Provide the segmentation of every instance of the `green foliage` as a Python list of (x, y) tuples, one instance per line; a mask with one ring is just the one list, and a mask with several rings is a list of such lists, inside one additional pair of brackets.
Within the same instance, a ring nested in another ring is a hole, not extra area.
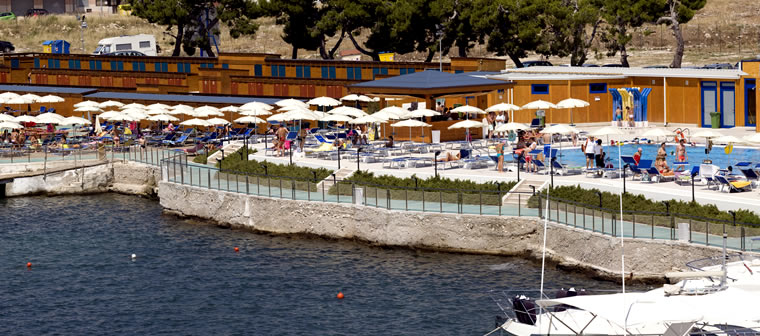
[(494, 52), (501, 56), (506, 55), (515, 63), (517, 67), (522, 67), (521, 58), (527, 57), (529, 52), (535, 52), (542, 55), (547, 55), (551, 53), (542, 45), (542, 32), (545, 26), (543, 18), (543, 4), (536, 1), (498, 0), (474, 0), (474, 11), (471, 17), (472, 25), (488, 37), (487, 50)]
[[(413, 189), (416, 187), (420, 189), (443, 189), (457, 191), (461, 191), (464, 193), (476, 193), (483, 191), (495, 192), (499, 190), (506, 193), (517, 183), (513, 181), (502, 183), (500, 190), (499, 188), (499, 184), (495, 182), (480, 183), (469, 180), (451, 179), (438, 176), (436, 177), (429, 177), (425, 179), (419, 179), (414, 175), (408, 178), (403, 178), (387, 175), (375, 176), (374, 173), (367, 171), (357, 171), (344, 181), (353, 182), (360, 184), (372, 184), (391, 187), (391, 189)], [(417, 184), (414, 183), (416, 178)]]
[[(320, 168), (315, 169), (293, 165), (287, 165), (251, 160), (240, 159), (246, 157), (250, 154), (257, 152), (246, 148), (242, 148), (232, 154), (226, 154), (221, 163), (221, 167), (223, 171), (229, 171), (245, 173), (257, 175), (265, 175), (265, 173), (271, 176), (301, 179), (313, 181), (314, 177), (313, 172), (317, 172), (317, 181), (323, 180), (334, 172), (328, 169)], [(262, 165), (268, 166), (266, 172)]]
[(208, 157), (205, 153), (205, 151), (201, 154), (198, 155), (193, 158), (193, 162), (202, 164), (206, 164), (207, 162), (207, 158), (212, 155), (218, 151), (218, 149), (214, 149), (214, 150), (208, 153)]
[(266, 15), (276, 18), (276, 23), (284, 26), (282, 39), (293, 47), (292, 58), (297, 58), (297, 49), (301, 49), (314, 50), (318, 48), (323, 40), (322, 33), (318, 31), (316, 25), (322, 13), (319, 10), (315, 1), (311, 0), (275, 0), (263, 1), (259, 2)]
[[(731, 214), (726, 211), (721, 211), (714, 205), (680, 201), (675, 199), (668, 201), (671, 213), (727, 221), (733, 220)], [(550, 197), (559, 201), (565, 200), (585, 204), (590, 208), (597, 208), (599, 204), (598, 189), (585, 189), (578, 186), (560, 186), (551, 189)], [(623, 204), (624, 210), (666, 213), (666, 206), (661, 202), (649, 199), (642, 195), (635, 195), (627, 193), (623, 197)], [(609, 213), (619, 213), (620, 199), (619, 195), (606, 192), (602, 192), (602, 207)], [(760, 216), (751, 211), (742, 209), (736, 211), (736, 220), (741, 223), (760, 224)], [(537, 196), (532, 196), (528, 202), (528, 206), (535, 208), (539, 206)], [(542, 192), (546, 196), (546, 189)]]

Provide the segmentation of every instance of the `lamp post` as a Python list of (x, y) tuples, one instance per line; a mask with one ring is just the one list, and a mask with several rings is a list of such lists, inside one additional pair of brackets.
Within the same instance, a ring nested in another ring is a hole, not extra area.
[(317, 172), (315, 171), (311, 171), (312, 175), (313, 175), (313, 179), (315, 184), (317, 183)]
[(553, 189), (553, 183), (554, 185), (553, 179), (553, 175), (554, 175), (553, 171), (554, 163), (556, 160), (556, 158), (555, 157), (551, 157), (550, 161), (550, 173), (551, 185)]
[(342, 146), (338, 146), (337, 150), (338, 164), (338, 170), (342, 169), (341, 168), (341, 165), (340, 150)]
[(81, 18), (79, 18), (81, 21), (80, 27), (81, 43), (81, 48), (83, 54), (85, 52), (84, 37), (84, 28), (85, 30), (88, 26), (87, 24), (85, 15), (82, 15)]
[(360, 171), (360, 153), (362, 152), (362, 148), (360, 147), (358, 148), (357, 149), (357, 171)]
[(602, 193), (598, 191), (596, 193), (599, 199), (599, 207), (601, 211), (602, 205)]
[(268, 168), (266, 164), (261, 164), (261, 166), (264, 170), (264, 175), (267, 176), (268, 176)]
[(695, 202), (695, 186), (694, 182), (695, 178), (698, 174), (697, 172), (693, 172), (692, 174), (691, 172), (691, 178), (692, 196), (692, 202)]
[(440, 24), (436, 24), (436, 37), (438, 38), (439, 42), (439, 71), (442, 72), (442, 39), (444, 35), (443, 26)]
[(438, 177), (437, 168), (437, 158), (441, 153), (441, 151), (436, 151), (434, 154), (434, 167), (435, 177)]
[(622, 174), (623, 184), (623, 194), (627, 193), (626, 192), (626, 175), (625, 173), (627, 168), (628, 170), (630, 166), (629, 164), (625, 164), (623, 168)]

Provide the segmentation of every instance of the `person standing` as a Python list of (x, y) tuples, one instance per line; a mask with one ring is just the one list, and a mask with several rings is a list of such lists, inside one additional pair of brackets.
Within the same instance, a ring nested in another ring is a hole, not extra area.
[(596, 144), (594, 147), (594, 157), (597, 169), (598, 168), (604, 168), (604, 153), (601, 139), (597, 139), (599, 140), (596, 140)]
[(596, 143), (594, 142), (594, 138), (593, 136), (589, 136), (586, 140), (581, 149), (584, 153), (586, 157), (586, 169), (588, 169), (592, 167), (592, 162), (593, 164)]

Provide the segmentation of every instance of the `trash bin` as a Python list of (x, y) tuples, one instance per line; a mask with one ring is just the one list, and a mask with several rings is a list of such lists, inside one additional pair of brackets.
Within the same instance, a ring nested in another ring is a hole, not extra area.
[(712, 112), (710, 113), (711, 119), (711, 128), (718, 129), (716, 128), (720, 128), (720, 113), (718, 112)]
[(364, 188), (354, 187), (353, 196), (353, 204), (359, 205), (363, 205), (364, 203)]

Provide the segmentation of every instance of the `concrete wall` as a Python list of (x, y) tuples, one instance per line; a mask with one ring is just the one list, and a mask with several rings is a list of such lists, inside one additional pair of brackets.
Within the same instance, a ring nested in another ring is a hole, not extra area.
[[(360, 240), (374, 244), (457, 252), (529, 257), (539, 259), (541, 255), (543, 222), (537, 218), (519, 217), (505, 217), (404, 212), (352, 205), (275, 199), (217, 191), (165, 182), (160, 182), (158, 193), (162, 207), (173, 213), (213, 220), (223, 225), (277, 234), (308, 234), (331, 238)], [(620, 279), (621, 253), (619, 239), (551, 223), (548, 228), (547, 255), (561, 267), (590, 272), (599, 277), (614, 280)], [(714, 248), (675, 242), (638, 239), (626, 241), (626, 269), (628, 276), (634, 280), (660, 282), (665, 281), (662, 273), (683, 268), (686, 261), (718, 255), (720, 251)]]

